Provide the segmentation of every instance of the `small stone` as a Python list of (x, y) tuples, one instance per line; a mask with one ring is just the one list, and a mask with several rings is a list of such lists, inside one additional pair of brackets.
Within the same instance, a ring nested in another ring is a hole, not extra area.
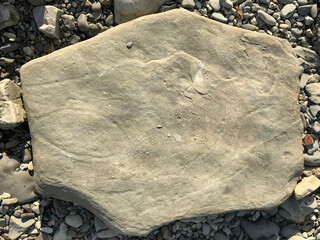
[(312, 8), (311, 9), (310, 14), (312, 18), (316, 18), (318, 14), (318, 11), (317, 4), (312, 4)]
[(3, 5), (5, 4), (0, 4), (0, 32), (1, 30), (14, 25), (18, 23), (20, 19), (20, 15), (19, 12), (14, 5), (9, 4)]
[(222, 6), (226, 8), (229, 9), (233, 7), (233, 4), (231, 0), (220, 0), (221, 7)]
[(306, 177), (302, 179), (302, 181), (297, 184), (294, 190), (296, 200), (299, 200), (305, 197), (320, 187), (320, 181), (316, 176), (312, 175), (313, 176)]
[(77, 24), (80, 31), (85, 32), (89, 31), (89, 25), (87, 20), (87, 16), (84, 14), (80, 14), (77, 20)]
[(61, 14), (62, 16), (62, 11), (59, 9), (53, 6), (49, 5), (42, 5), (44, 6), (35, 7), (33, 10), (33, 16), (36, 22), (38, 29), (49, 38), (58, 39), (60, 38), (60, 34), (59, 21)]
[(28, 164), (28, 169), (29, 171), (33, 171), (34, 170), (33, 163), (31, 160)]
[(228, 21), (228, 19), (224, 17), (221, 13), (217, 12), (213, 12), (215, 13), (212, 13), (211, 18), (212, 19), (225, 23), (229, 22)]
[(110, 14), (109, 14), (105, 21), (105, 24), (110, 27), (111, 26), (115, 25), (114, 24), (114, 17), (112, 13)]
[(312, 5), (305, 5), (303, 6), (299, 6), (298, 9), (298, 13), (300, 16), (304, 16), (308, 15), (311, 11)]
[(33, 212), (29, 213), (23, 213), (22, 212), (21, 217), (23, 220), (33, 218), (35, 217), (35, 213), (31, 213)]
[(110, 6), (112, 4), (112, 0), (100, 0), (100, 3), (105, 6)]
[(286, 4), (280, 12), (281, 17), (284, 19), (290, 18), (293, 14), (296, 8), (297, 7), (293, 4), (287, 4), (287, 6)]
[(207, 223), (203, 223), (205, 224), (202, 224), (202, 232), (205, 236), (209, 236), (210, 232), (210, 227)]
[(12, 239), (16, 239), (29, 229), (31, 226), (35, 224), (35, 220), (31, 219), (24, 221), (20, 218), (17, 218), (13, 216), (11, 216), (10, 221), (9, 234), (9, 238)]
[(80, 227), (83, 223), (83, 220), (81, 216), (77, 214), (75, 215), (69, 215), (65, 217), (65, 222), (70, 226), (76, 228)]
[(274, 26), (276, 25), (276, 21), (272, 16), (265, 12), (261, 10), (258, 10), (258, 15), (262, 21), (269, 25)]
[(298, 96), (298, 100), (301, 101), (305, 98), (304, 97), (303, 94), (299, 94)]
[(181, 6), (185, 8), (189, 8), (193, 9), (195, 7), (195, 3), (194, 0), (183, 0), (181, 4)]
[(101, 6), (100, 2), (94, 2), (91, 7), (94, 12), (102, 11), (101, 10)]
[(213, 10), (215, 11), (219, 11), (221, 7), (220, 2), (220, 0), (209, 0), (209, 3)]
[(162, 235), (165, 240), (171, 240), (172, 236), (172, 234), (169, 228), (167, 227), (169, 226), (163, 226), (161, 229)]
[(4, 192), (1, 196), (0, 194), (0, 200), (7, 199), (11, 198), (11, 194), (9, 193)]
[(288, 239), (293, 236), (299, 233), (300, 231), (295, 223), (293, 223), (288, 225), (287, 225), (282, 228), (281, 231), (281, 235), (286, 239)]
[(305, 20), (305, 25), (308, 26), (313, 25), (311, 24), (315, 21), (314, 20), (313, 18), (309, 16), (305, 16), (304, 22)]
[(278, 0), (279, 3), (284, 5), (288, 4), (293, 3), (294, 0)]
[(23, 48), (23, 52), (27, 55), (29, 56), (33, 56), (34, 54), (34, 52), (32, 48), (28, 46), (27, 46)]
[(270, 221), (265, 219), (261, 219), (255, 222), (252, 222), (245, 220), (241, 222), (241, 225), (244, 230), (249, 237), (253, 240), (264, 239), (268, 239), (272, 238), (273, 239), (277, 237), (280, 231), (280, 229), (278, 225), (273, 222)]
[(285, 24), (280, 24), (279, 27), (283, 29), (288, 29), (289, 27), (289, 25)]
[(18, 202), (18, 199), (16, 198), (6, 198), (8, 199), (3, 199), (1, 205), (5, 206), (8, 205), (12, 205)]
[(304, 164), (305, 166), (314, 167), (319, 167), (320, 165), (320, 152), (314, 152), (313, 155), (309, 155), (305, 153), (303, 154), (304, 160)]
[(68, 230), (68, 226), (67, 228), (66, 224), (62, 223), (63, 224), (60, 224), (59, 228), (55, 233), (53, 237), (53, 240), (72, 240), (72, 237), (67, 234)]
[(25, 110), (24, 110), (22, 106), (22, 102), (20, 98), (20, 94), (21, 90), (19, 86), (9, 79), (5, 79), (0, 82), (0, 129), (4, 129), (5, 130), (11, 129), (21, 124), (25, 120), (26, 116)]
[(75, 19), (74, 16), (67, 14), (63, 14), (61, 17), (63, 24), (64, 29), (72, 31), (76, 29)]
[(250, 24), (243, 24), (241, 27), (244, 29), (251, 30), (249, 31), (254, 31), (258, 28), (254, 25)]
[(31, 152), (29, 149), (25, 148), (24, 150), (22, 160), (23, 158), (23, 163), (27, 163), (31, 161), (32, 157)]
[(50, 234), (53, 232), (53, 228), (49, 227), (41, 227), (40, 230), (42, 232)]
[(116, 236), (120, 234), (111, 229), (107, 229), (109, 230), (102, 230), (102, 231), (97, 233), (97, 236), (100, 238), (111, 238)]
[(227, 240), (231, 239), (229, 238), (224, 234), (220, 232), (216, 233), (214, 236), (215, 238), (213, 239), (218, 240)]

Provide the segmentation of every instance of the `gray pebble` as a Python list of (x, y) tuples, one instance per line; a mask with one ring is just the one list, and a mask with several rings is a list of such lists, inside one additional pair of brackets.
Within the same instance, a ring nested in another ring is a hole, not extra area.
[(192, 10), (195, 6), (195, 4), (194, 0), (183, 0), (181, 4), (183, 6), (181, 7), (187, 8), (191, 8)]
[(43, 51), (43, 44), (41, 42), (37, 42), (37, 44), (36, 42), (34, 46), (36, 51), (40, 53)]
[(87, 16), (84, 14), (80, 14), (77, 20), (77, 24), (80, 31), (85, 32), (89, 31), (89, 25), (87, 20)]
[(250, 31), (255, 31), (257, 28), (255, 25), (251, 24), (243, 24), (242, 27), (243, 29), (252, 30)]
[(302, 16), (308, 15), (311, 11), (312, 5), (306, 5), (302, 6), (299, 6), (298, 9), (298, 14)]
[(220, 4), (224, 7), (228, 9), (232, 8), (233, 6), (233, 4), (231, 0), (220, 0)]
[(312, 18), (316, 18), (318, 13), (317, 4), (313, 4), (311, 10), (310, 14)]
[(308, 26), (313, 25), (311, 24), (315, 21), (314, 20), (313, 18), (309, 16), (305, 16), (305, 20), (303, 21), (305, 21), (305, 25)]
[(229, 20), (220, 13), (216, 12), (214, 12), (213, 14), (212, 12), (211, 19), (212, 19), (225, 23), (229, 22), (227, 21)]
[(69, 215), (65, 217), (65, 222), (70, 226), (76, 228), (80, 227), (83, 223), (83, 220), (81, 216), (77, 214), (75, 215)]
[(291, 28), (291, 33), (295, 36), (297, 37), (302, 35), (303, 31), (302, 29), (298, 28)]
[(285, 5), (283, 9), (280, 12), (281, 17), (284, 19), (290, 18), (293, 15), (296, 8), (297, 7), (293, 4), (288, 4), (286, 5)]
[(208, 236), (210, 233), (210, 227), (207, 223), (203, 223), (205, 224), (202, 224), (202, 233), (206, 236)]
[(220, 2), (220, 0), (210, 0), (209, 3), (211, 7), (212, 7), (214, 11), (219, 11), (221, 7)]
[(258, 10), (258, 14), (259, 18), (263, 20), (263, 22), (264, 22), (269, 25), (274, 26), (276, 25), (276, 21), (272, 16), (261, 10)]
[(308, 0), (298, 0), (298, 3), (301, 7), (303, 5), (307, 5), (308, 4)]
[(287, 4), (293, 3), (295, 1), (293, 0), (278, 0), (278, 2), (284, 5)]

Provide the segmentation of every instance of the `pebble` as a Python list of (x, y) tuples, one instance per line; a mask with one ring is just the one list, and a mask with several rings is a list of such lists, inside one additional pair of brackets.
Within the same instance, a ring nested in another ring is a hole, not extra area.
[(311, 11), (312, 5), (305, 5), (303, 6), (299, 6), (298, 9), (298, 13), (300, 16), (304, 16), (309, 14)]
[(104, 238), (110, 238), (114, 237), (118, 235), (118, 233), (111, 229), (107, 229), (109, 230), (104, 230), (102, 231), (97, 233), (97, 235), (98, 237), (103, 239)]
[(49, 227), (41, 227), (40, 230), (42, 232), (50, 234), (53, 232), (53, 228)]
[(35, 213), (23, 213), (22, 212), (21, 217), (23, 220), (33, 218), (35, 217)]
[(295, 198), (297, 200), (299, 200), (307, 196), (311, 193), (318, 189), (320, 185), (320, 181), (316, 176), (312, 175), (313, 176), (306, 177), (302, 179), (302, 181), (297, 184), (294, 190)]
[(3, 199), (1, 205), (5, 206), (10, 205), (12, 205), (18, 202), (18, 199), (16, 198), (5, 198), (7, 199)]
[(209, 0), (209, 3), (213, 10), (215, 11), (219, 11), (221, 7), (220, 0)]
[(53, 6), (47, 5), (44, 5), (36, 7), (33, 10), (33, 16), (36, 22), (38, 29), (44, 34), (48, 37), (54, 39), (60, 39), (60, 30), (59, 19), (63, 12), (59, 9)]
[(229, 22), (228, 21), (228, 19), (224, 17), (221, 13), (217, 12), (213, 12), (215, 13), (212, 13), (211, 18), (212, 19), (225, 23)]
[(67, 234), (68, 232), (68, 227), (65, 225), (67, 224), (61, 223), (58, 229), (53, 236), (53, 240), (72, 240), (72, 237)]
[(65, 222), (70, 226), (76, 228), (80, 227), (83, 223), (83, 220), (81, 216), (77, 214), (75, 215), (69, 215), (65, 217)]
[(77, 24), (80, 31), (85, 32), (89, 31), (89, 26), (86, 15), (84, 14), (80, 14), (77, 20)]
[(203, 223), (205, 224), (202, 224), (202, 233), (206, 236), (210, 234), (210, 227), (207, 223)]
[(281, 17), (284, 19), (290, 18), (293, 15), (296, 8), (297, 7), (293, 4), (287, 4), (287, 6), (286, 4), (280, 12)]
[(28, 167), (27, 167), (29, 171), (33, 171), (34, 170), (33, 163), (31, 160), (28, 164)]
[(272, 16), (265, 12), (261, 10), (258, 10), (258, 15), (262, 21), (269, 25), (274, 26), (276, 25), (276, 21)]
[(183, 6), (181, 7), (187, 8), (191, 8), (192, 10), (195, 6), (195, 4), (194, 0), (183, 0), (181, 4)]
[(245, 220), (241, 222), (241, 225), (244, 230), (247, 234), (252, 240), (264, 239), (272, 237), (274, 238), (278, 236), (280, 229), (277, 224), (274, 223), (268, 220), (262, 219), (259, 220), (255, 222), (250, 222)]
[(226, 8), (229, 9), (233, 7), (233, 4), (231, 0), (220, 0), (221, 7), (222, 6)]

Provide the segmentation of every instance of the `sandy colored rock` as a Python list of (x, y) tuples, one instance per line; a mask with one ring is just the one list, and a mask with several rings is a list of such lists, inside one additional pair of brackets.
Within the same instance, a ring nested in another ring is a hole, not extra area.
[(114, 7), (115, 21), (118, 25), (119, 24), (130, 21), (136, 18), (146, 15), (158, 12), (159, 8), (166, 2), (169, 0), (151, 0), (153, 1), (147, 0), (114, 0)]
[(0, 129), (8, 130), (18, 126), (19, 125), (25, 120), (26, 116), (25, 110), (23, 109), (22, 102), (20, 96), (20, 87), (15, 84), (14, 82), (9, 79), (5, 79), (1, 81), (0, 82)]
[[(196, 15), (184, 10), (173, 10), (165, 13), (146, 16), (111, 29), (91, 39), (31, 61), (21, 68), (23, 93), (32, 137), (36, 188), (39, 193), (78, 203), (90, 210), (105, 222), (127, 235), (143, 235), (163, 224), (178, 219), (195, 217), (242, 209), (269, 208), (277, 206), (291, 195), (303, 168), (302, 147), (302, 127), (297, 99), (299, 91), (299, 71), (298, 62), (289, 44), (284, 40), (228, 26)], [(132, 48), (126, 47), (132, 41)]]
[(294, 190), (296, 199), (299, 200), (303, 198), (311, 193), (317, 189), (320, 185), (320, 181), (316, 176), (312, 175), (311, 176), (303, 178), (301, 182), (298, 183)]

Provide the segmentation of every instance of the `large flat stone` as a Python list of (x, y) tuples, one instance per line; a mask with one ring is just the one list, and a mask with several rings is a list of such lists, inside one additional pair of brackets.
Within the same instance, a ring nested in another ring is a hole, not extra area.
[(303, 168), (301, 137), (302, 125), (300, 121), (297, 97), (299, 90), (299, 64), (289, 44), (284, 40), (228, 26), (196, 15), (184, 10), (174, 10), (161, 14), (146, 16), (116, 27), (91, 39), (29, 62), (21, 68), (23, 94), (32, 136), (35, 171), (36, 188), (39, 193), (78, 203), (89, 209), (107, 223), (129, 235), (143, 235), (160, 225), (178, 219), (244, 209), (276, 207), (291, 195)]

